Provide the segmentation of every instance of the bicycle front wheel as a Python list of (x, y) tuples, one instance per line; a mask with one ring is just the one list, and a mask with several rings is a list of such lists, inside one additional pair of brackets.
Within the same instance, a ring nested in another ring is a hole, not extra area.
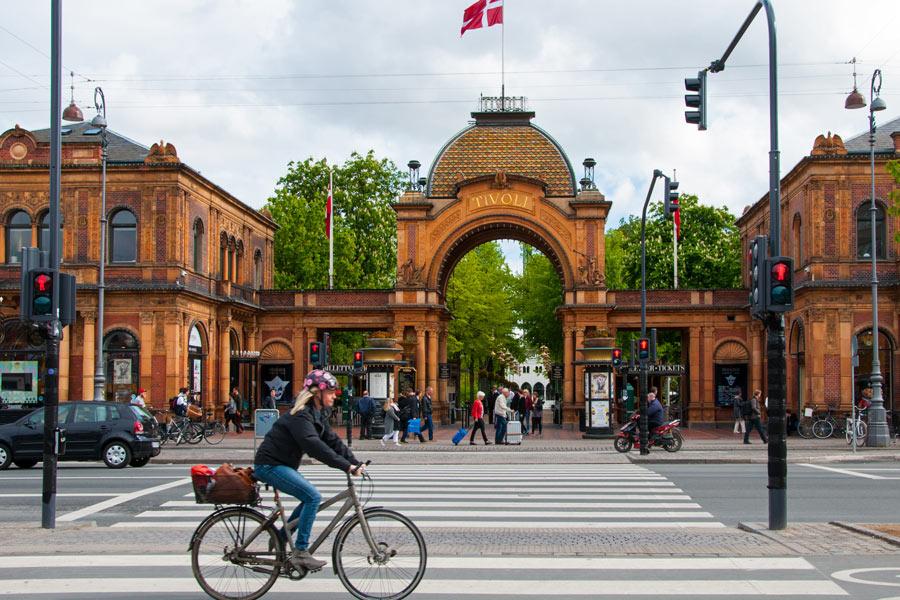
[(200, 423), (192, 422), (187, 426), (184, 436), (187, 443), (193, 445), (198, 444), (204, 439), (204, 428)]
[(208, 443), (215, 445), (224, 440), (226, 432), (224, 425), (217, 421), (206, 426), (204, 430), (204, 437)]
[(192, 571), (197, 581), (205, 592), (217, 600), (254, 600), (264, 595), (275, 583), (279, 575), (283, 553), (282, 544), (274, 527), (270, 525), (265, 528), (248, 543), (247, 539), (265, 522), (265, 517), (256, 511), (241, 507), (234, 507), (223, 510), (210, 520), (202, 524), (192, 548)]
[(813, 430), (813, 422), (811, 418), (805, 417), (801, 419), (801, 420), (798, 426), (798, 432), (800, 436), (806, 439), (810, 439), (814, 437)]
[(821, 439), (825, 439), (829, 438), (832, 434), (834, 429), (832, 424), (828, 421), (823, 419), (815, 422), (813, 426), (813, 435), (817, 438)]
[(373, 509), (364, 512), (377, 552), (373, 552), (364, 535), (359, 517), (355, 516), (344, 525), (335, 538), (332, 559), (339, 578), (347, 590), (357, 599), (399, 600), (411, 594), (423, 578), (426, 569), (427, 551), (423, 536), (410, 519), (396, 512), (385, 509)]

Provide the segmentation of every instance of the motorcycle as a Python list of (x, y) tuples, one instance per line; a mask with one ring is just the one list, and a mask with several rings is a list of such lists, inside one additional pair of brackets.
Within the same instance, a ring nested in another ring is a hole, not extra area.
[[(683, 446), (683, 437), (678, 428), (681, 419), (676, 419), (650, 431), (649, 442), (650, 447), (657, 446), (662, 448), (669, 452), (677, 452)], [(629, 422), (622, 426), (618, 432), (614, 442), (615, 449), (622, 453), (627, 453), (633, 448), (640, 448), (639, 413), (635, 412)]]

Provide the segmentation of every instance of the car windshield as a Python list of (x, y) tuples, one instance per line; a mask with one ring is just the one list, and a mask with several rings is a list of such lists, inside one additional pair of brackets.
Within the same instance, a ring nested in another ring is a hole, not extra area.
[(142, 419), (146, 418), (147, 419), (153, 419), (152, 415), (142, 407), (135, 405), (130, 405), (133, 412), (138, 418)]

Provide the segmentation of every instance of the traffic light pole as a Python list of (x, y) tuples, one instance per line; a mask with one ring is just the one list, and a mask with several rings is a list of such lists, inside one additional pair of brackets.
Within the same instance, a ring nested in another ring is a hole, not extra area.
[[(646, 338), (646, 237), (645, 233), (646, 227), (646, 214), (649, 202), (653, 192), (656, 180), (664, 175), (657, 168), (654, 172), (642, 210), (641, 227), (641, 338)], [(638, 396), (640, 435), (640, 455), (649, 455), (649, 440), (646, 393), (648, 387), (647, 372), (647, 360), (639, 360), (639, 366), (640, 374)]]
[[(785, 400), (786, 394), (784, 324), (782, 315), (769, 313), (766, 317), (767, 334), (768, 392), (768, 415), (769, 433), (768, 458), (769, 528), (775, 530), (783, 529), (787, 526), (786, 505), (786, 486), (787, 470), (785, 414)], [(769, 161), (769, 229), (769, 256), (781, 256), (780, 189), (780, 154), (778, 144), (777, 77), (777, 51), (774, 9), (770, 0), (758, 0), (721, 58), (712, 62), (709, 68), (710, 72), (717, 73), (724, 70), (726, 61), (760, 10), (765, 9), (767, 20), (769, 59), (770, 144)]]
[(60, 339), (61, 335), (59, 317), (60, 295), (58, 271), (60, 263), (59, 250), (59, 227), (61, 158), (61, 0), (51, 0), (51, 63), (50, 168), (49, 251), (50, 268), (54, 271), (54, 280), (52, 284), (52, 302), (53, 320), (48, 323), (44, 332), (47, 342), (44, 381), (44, 426), (42, 474), (42, 528), (55, 528), (56, 508), (58, 429), (58, 378)]

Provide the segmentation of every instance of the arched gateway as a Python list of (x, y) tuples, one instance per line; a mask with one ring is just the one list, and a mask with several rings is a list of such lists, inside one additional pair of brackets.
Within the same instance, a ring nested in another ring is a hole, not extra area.
[[(405, 336), (409, 329), (417, 332), (417, 371), (427, 373), (424, 380), (438, 390), (439, 403), (447, 398), (437, 374), (438, 364), (446, 360), (445, 324), (449, 317), (445, 307), (445, 290), (454, 267), (465, 254), (482, 243), (499, 239), (513, 239), (528, 243), (544, 253), (555, 267), (563, 286), (565, 303), (558, 313), (567, 332), (589, 325), (606, 326), (595, 318), (582, 324), (576, 305), (597, 306), (607, 303), (603, 269), (605, 220), (611, 205), (593, 185), (591, 168), (579, 187), (571, 163), (555, 139), (531, 122), (533, 111), (473, 112), (474, 123), (453, 137), (437, 154), (424, 185), (416, 185), (395, 203), (398, 220), (398, 273), (394, 313), (396, 334)], [(570, 345), (566, 345), (564, 405), (566, 423), (577, 419), (572, 394), (575, 375)], [(413, 172), (410, 181), (420, 181)]]

